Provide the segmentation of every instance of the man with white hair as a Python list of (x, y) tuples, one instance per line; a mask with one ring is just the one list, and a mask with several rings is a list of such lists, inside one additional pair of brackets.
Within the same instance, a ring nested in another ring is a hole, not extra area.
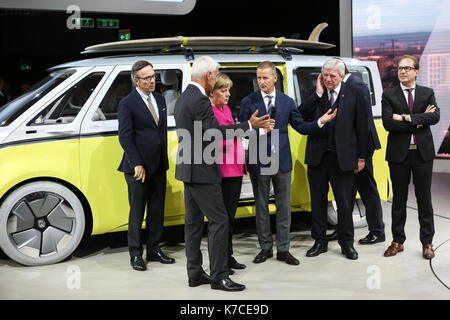
[[(179, 143), (176, 168), (175, 178), (184, 182), (185, 213), (185, 235), (188, 281), (190, 288), (205, 284), (210, 284), (212, 289), (228, 291), (239, 291), (244, 290), (245, 286), (234, 282), (229, 278), (228, 259), (228, 236), (229, 224), (228, 215), (223, 200), (221, 186), (221, 171), (218, 163), (206, 161), (202, 156), (210, 141), (200, 141), (201, 146), (196, 146), (197, 141), (194, 134), (200, 125), (202, 136), (207, 129), (217, 129), (224, 137), (226, 129), (239, 130), (243, 136), (246, 130), (253, 128), (265, 128), (270, 131), (274, 124), (274, 120), (268, 120), (268, 116), (258, 118), (255, 112), (249, 120), (235, 125), (221, 126), (216, 119), (208, 97), (213, 90), (220, 65), (210, 57), (204, 55), (194, 62), (192, 69), (192, 81), (177, 101), (175, 107), (175, 118)], [(200, 248), (204, 219), (205, 215), (208, 220), (208, 247), (211, 275), (206, 274), (202, 267), (202, 254)]]
[(328, 108), (337, 109), (337, 116), (330, 122), (326, 124), (322, 132), (308, 135), (305, 158), (305, 162), (308, 166), (308, 178), (310, 187), (312, 215), (312, 236), (315, 242), (312, 248), (307, 251), (306, 257), (313, 257), (327, 251), (328, 240), (326, 236), (327, 222), (328, 184), (331, 183), (337, 206), (338, 219), (337, 232), (342, 254), (353, 261), (359, 257), (353, 246), (354, 238), (354, 232), (352, 214), (352, 190), (354, 182), (354, 174), (359, 172), (364, 168), (367, 155), (368, 127), (368, 118), (365, 110), (363, 93), (361, 89), (347, 85), (342, 81), (345, 74), (345, 66), (341, 59), (329, 58), (324, 63), (321, 74), (317, 77), (316, 90), (312, 95), (303, 101), (299, 109), (306, 121), (317, 120)]

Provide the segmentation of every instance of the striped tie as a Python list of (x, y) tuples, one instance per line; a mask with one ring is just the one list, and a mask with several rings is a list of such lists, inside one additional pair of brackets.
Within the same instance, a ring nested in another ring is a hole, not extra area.
[(265, 96), (269, 99), (267, 107), (267, 111), (269, 115), (270, 114), (273, 107), (272, 100), (273, 96), (271, 95), (269, 95)]
[(149, 96), (148, 101), (148, 108), (150, 112), (151, 113), (156, 125), (158, 126), (158, 118), (156, 114), (155, 109), (151, 101), (151, 99)]
[[(413, 113), (414, 98), (413, 97), (412, 92), (414, 89), (415, 88), (410, 88), (405, 90), (408, 91), (408, 104), (410, 112), (410, 115), (414, 114)], [(414, 134), (413, 137), (414, 144), (417, 144), (416, 137)]]

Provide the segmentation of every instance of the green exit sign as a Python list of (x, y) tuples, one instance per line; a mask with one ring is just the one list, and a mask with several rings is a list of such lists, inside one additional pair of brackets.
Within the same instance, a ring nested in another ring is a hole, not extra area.
[(94, 28), (94, 19), (92, 18), (73, 18), (72, 20), (72, 24), (73, 26), (77, 26), (83, 28)]
[(118, 29), (119, 27), (119, 19), (107, 19), (97, 18), (97, 28), (105, 28)]
[(20, 71), (31, 71), (31, 66), (30, 64), (22, 63), (19, 67)]
[(122, 29), (124, 30), (119, 30), (119, 41), (126, 41), (131, 39), (131, 30), (129, 29)]

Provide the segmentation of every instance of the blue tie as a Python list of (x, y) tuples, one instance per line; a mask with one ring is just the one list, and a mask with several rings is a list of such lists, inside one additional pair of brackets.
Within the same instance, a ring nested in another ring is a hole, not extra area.
[(273, 96), (271, 95), (269, 95), (265, 96), (269, 99), (267, 108), (268, 110), (268, 114), (270, 114), (273, 107), (272, 100)]

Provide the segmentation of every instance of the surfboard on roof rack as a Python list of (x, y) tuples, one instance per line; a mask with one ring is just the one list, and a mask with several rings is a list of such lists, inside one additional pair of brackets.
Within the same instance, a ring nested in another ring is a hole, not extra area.
[(84, 53), (112, 52), (117, 51), (147, 51), (160, 50), (164, 51), (174, 47), (188, 47), (194, 49), (213, 49), (246, 50), (244, 49), (255, 50), (258, 48), (266, 48), (270, 47), (285, 48), (291, 47), (301, 49), (326, 49), (336, 47), (332, 44), (315, 41), (306, 40), (266, 37), (241, 37), (219, 36), (206, 36), (184, 37), (154, 38), (112, 42), (90, 46), (85, 49)]
[[(220, 36), (202, 36), (186, 37), (182, 36), (159, 38), (154, 38), (133, 40), (112, 42), (95, 45), (87, 47), (83, 53), (99, 53), (133, 51), (171, 51), (177, 48), (189, 48), (193, 50), (244, 50), (257, 51), (266, 49), (286, 49), (290, 48), (299, 49), (326, 49), (335, 47), (335, 45), (318, 41), (319, 36), (323, 29), (327, 27), (327, 23), (320, 23), (312, 32), (308, 40), (293, 39), (289, 39), (282, 37), (242, 37)], [(300, 50), (292, 50), (298, 52)]]

